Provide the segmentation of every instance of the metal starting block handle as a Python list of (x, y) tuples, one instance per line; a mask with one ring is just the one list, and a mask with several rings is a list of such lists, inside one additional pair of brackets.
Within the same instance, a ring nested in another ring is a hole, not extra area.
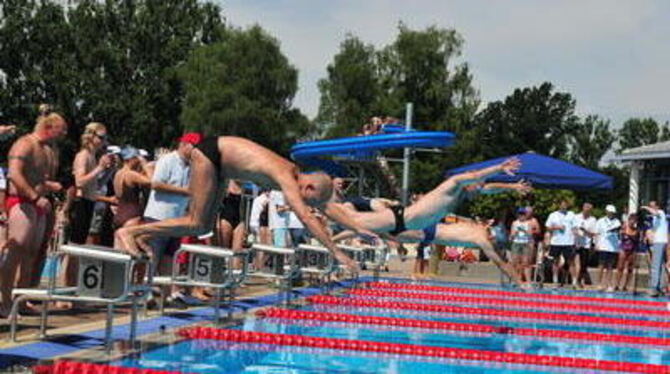
[(277, 247), (256, 243), (251, 246), (253, 251), (260, 252), (270, 256), (270, 258), (266, 258), (264, 262), (268, 260), (272, 261), (270, 268), (265, 266), (264, 267), (251, 274), (252, 275), (258, 277), (285, 279), (294, 278), (297, 274), (299, 269), (298, 264), (296, 251), (293, 249)]
[(236, 254), (231, 250), (212, 246), (196, 244), (183, 244), (180, 246), (180, 250), (190, 253), (213, 257), (231, 258)]
[(325, 247), (303, 244), (298, 245), (299, 255), (299, 260), (300, 270), (304, 273), (309, 273), (322, 275), (326, 275), (334, 271), (334, 258), (329, 250)]
[(92, 245), (65, 244), (60, 247), (60, 251), (71, 256), (83, 257), (108, 262), (127, 263), (133, 260), (133, 257), (128, 254), (112, 248), (100, 246)]
[(355, 261), (361, 263), (365, 260), (364, 257), (364, 252), (363, 248), (346, 245), (338, 245), (338, 249), (339, 248), (344, 251), (347, 255)]

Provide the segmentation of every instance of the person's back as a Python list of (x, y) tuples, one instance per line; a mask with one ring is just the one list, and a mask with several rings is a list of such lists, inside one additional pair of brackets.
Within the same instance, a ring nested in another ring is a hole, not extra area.
[[(144, 216), (154, 220), (161, 220), (171, 218), (179, 217), (184, 215), (188, 206), (189, 200), (188, 195), (165, 191), (164, 190), (152, 189), (145, 209)], [(157, 161), (152, 181), (166, 184), (177, 187), (185, 188), (189, 185), (190, 172), (190, 168), (187, 162), (182, 159), (175, 150)]]

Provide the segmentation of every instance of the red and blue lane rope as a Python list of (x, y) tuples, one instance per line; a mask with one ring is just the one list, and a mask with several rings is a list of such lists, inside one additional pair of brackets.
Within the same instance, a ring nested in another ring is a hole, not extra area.
[(351, 289), (346, 292), (351, 295), (385, 298), (414, 299), (468, 304), (487, 305), (498, 307), (506, 307), (524, 309), (536, 309), (582, 313), (612, 314), (654, 317), (663, 317), (670, 318), (670, 311), (653, 309), (647, 310), (634, 309), (616, 306), (594, 305), (581, 305), (547, 301), (533, 301), (514, 299), (499, 299), (487, 297), (461, 296), (420, 292), (382, 290), (376, 289)]
[(304, 320), (353, 324), (426, 329), (432, 332), (436, 330), (491, 334), (504, 334), (531, 337), (599, 342), (670, 347), (670, 339), (665, 338), (596, 333), (590, 333), (560, 330), (504, 327), (481, 324), (459, 323), (400, 318), (321, 312), (293, 310), (278, 308), (260, 309), (256, 314), (261, 317), (291, 320)]
[(316, 295), (305, 298), (311, 303), (352, 307), (374, 308), (390, 310), (394, 309), (436, 313), (472, 315), (530, 320), (535, 322), (542, 321), (564, 322), (614, 326), (643, 329), (647, 328), (669, 330), (670, 322), (651, 320), (644, 320), (609, 317), (589, 316), (572, 314), (526, 311), (456, 306), (405, 302), (399, 301), (395, 302), (386, 300), (382, 301), (365, 298), (353, 297), (339, 297), (323, 295)]
[(606, 298), (564, 295), (533, 293), (529, 293), (510, 291), (468, 288), (462, 287), (457, 287), (437, 286), (403, 283), (381, 282), (369, 282), (364, 284), (370, 288), (376, 288), (400, 290), (422, 291), (442, 293), (480, 295), (528, 300), (566, 302), (591, 304), (606, 305), (616, 305), (637, 310), (643, 309), (668, 310), (670, 303), (660, 301)]
[(182, 328), (177, 334), (189, 339), (202, 339), (285, 346), (311, 347), (315, 348), (364, 352), (372, 352), (401, 355), (410, 357), (430, 357), (481, 362), (492, 362), (516, 365), (533, 365), (555, 367), (568, 369), (612, 371), (617, 372), (640, 373), (670, 373), (670, 366), (653, 364), (625, 362), (554, 356), (481, 350), (417, 345), (336, 338), (329, 338), (284, 334), (222, 329), (206, 327)]

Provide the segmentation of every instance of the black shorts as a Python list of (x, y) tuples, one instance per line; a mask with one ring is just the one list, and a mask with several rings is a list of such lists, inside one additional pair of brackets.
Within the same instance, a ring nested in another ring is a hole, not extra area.
[(618, 257), (618, 253), (616, 252), (599, 251), (598, 253), (599, 259), (599, 264), (604, 267), (607, 268), (612, 268), (616, 265)]
[(77, 198), (72, 203), (70, 211), (70, 236), (69, 240), (73, 243), (78, 244), (84, 244), (88, 236), (94, 211), (95, 203), (94, 201), (83, 198)]
[(557, 260), (560, 255), (567, 261), (571, 260), (576, 254), (575, 247), (570, 245), (566, 246), (560, 246), (550, 245), (549, 256)]
[(419, 260), (424, 260), (425, 254), (425, 250), (426, 246), (424, 245), (419, 245), (416, 249), (416, 259)]

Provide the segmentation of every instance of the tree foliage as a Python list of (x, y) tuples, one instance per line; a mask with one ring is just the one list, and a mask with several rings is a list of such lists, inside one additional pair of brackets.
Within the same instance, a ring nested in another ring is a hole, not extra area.
[(183, 94), (181, 84), (175, 73), (175, 68), (184, 62), (193, 48), (219, 40), (223, 29), (223, 22), (218, 6), (193, 0), (168, 0), (108, 1), (81, 0), (63, 7), (62, 2), (20, 0), (8, 0), (0, 4), (0, 11), (3, 16), (0, 29), (0, 70), (4, 73), (0, 85), (0, 106), (3, 121), (27, 125), (32, 125), (38, 103), (54, 103), (56, 108), (64, 113), (70, 124), (70, 142), (75, 143), (87, 122), (95, 120), (106, 124), (115, 142), (128, 142), (144, 146), (168, 143), (181, 133), (182, 129), (178, 122)]
[(670, 128), (667, 122), (665, 124), (661, 125), (652, 118), (631, 118), (624, 122), (624, 123), (619, 131), (619, 146), (618, 150), (619, 152), (625, 149), (638, 147), (644, 145), (656, 143), (661, 141), (670, 140)]
[(247, 30), (229, 28), (224, 35), (223, 41), (196, 49), (180, 71), (180, 76), (183, 80), (186, 92), (182, 116), (183, 123), (190, 129), (210, 134), (224, 134), (235, 135), (253, 139), (275, 150), (286, 152), (290, 145), (309, 131), (310, 123), (297, 109), (292, 108), (292, 100), (297, 90), (297, 71), (282, 53), (277, 40), (270, 36), (259, 27), (255, 26)]
[(579, 121), (570, 135), (570, 160), (574, 163), (595, 170), (599, 168), (599, 162), (607, 151), (611, 149), (616, 139), (616, 133), (610, 129), (610, 122), (595, 115), (590, 115)]

